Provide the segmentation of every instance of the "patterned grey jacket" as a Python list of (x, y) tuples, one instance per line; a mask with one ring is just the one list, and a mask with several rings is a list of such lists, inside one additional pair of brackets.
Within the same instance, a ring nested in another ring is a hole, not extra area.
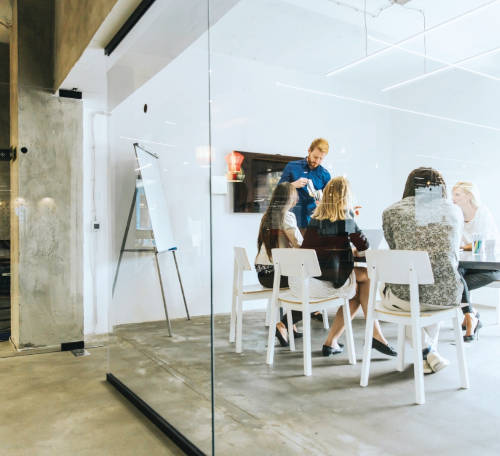
[[(445, 199), (441, 198), (432, 202), (432, 206), (423, 206), (415, 207), (415, 197), (407, 197), (387, 208), (383, 213), (383, 226), (385, 238), (391, 249), (406, 250), (424, 250), (428, 252), (434, 276), (434, 285), (419, 285), (420, 302), (438, 306), (456, 306), (460, 304), (463, 287), (458, 271), (458, 255), (463, 223), (463, 215), (459, 208)], [(399, 299), (410, 301), (409, 289), (407, 285), (388, 284), (391, 290)]]

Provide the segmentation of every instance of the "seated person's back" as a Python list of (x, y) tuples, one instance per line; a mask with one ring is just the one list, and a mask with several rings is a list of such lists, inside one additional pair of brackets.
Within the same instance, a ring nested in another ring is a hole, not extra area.
[[(434, 285), (419, 285), (420, 302), (434, 306), (456, 306), (460, 303), (463, 286), (458, 270), (458, 255), (463, 219), (459, 210), (450, 202), (446, 200), (444, 191), (443, 196), (421, 203), (416, 199), (414, 191), (409, 194), (405, 191), (403, 198), (386, 209), (383, 214), (383, 227), (386, 240), (391, 249), (404, 250), (422, 250), (428, 252), (434, 277)], [(387, 284), (390, 289), (398, 298), (406, 301), (410, 300), (409, 285)]]
[(320, 279), (330, 281), (335, 288), (339, 288), (345, 283), (352, 271), (354, 266), (354, 262), (353, 255), (350, 243), (352, 242), (359, 251), (365, 251), (369, 246), (368, 241), (357, 225), (354, 219), (350, 218), (331, 221), (327, 219), (320, 220), (312, 218), (306, 232), (302, 248), (311, 249), (315, 249), (317, 254), (322, 273)]

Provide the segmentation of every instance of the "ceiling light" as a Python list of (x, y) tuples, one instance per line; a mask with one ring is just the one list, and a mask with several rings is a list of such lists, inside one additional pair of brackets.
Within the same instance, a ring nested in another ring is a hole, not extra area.
[(488, 125), (447, 117), (399, 107), (356, 98), (337, 94), (329, 92), (320, 91), (315, 89), (304, 88), (299, 86), (295, 86), (277, 81), (276, 86), (296, 90), (316, 95), (326, 96), (346, 101), (354, 102), (365, 105), (378, 107), (391, 110), (420, 116), (470, 126), (500, 132), (500, 128)]
[(383, 44), (392, 46), (410, 54), (422, 57), (435, 62), (445, 65), (446, 66), (435, 70), (418, 76), (389, 86), (382, 89), (383, 92), (426, 78), (430, 76), (447, 70), (451, 68), (457, 68), (470, 73), (500, 82), (500, 78), (489, 74), (470, 69), (464, 66), (464, 64), (476, 59), (493, 54), (499, 51), (500, 47), (495, 48), (458, 61), (454, 63), (446, 61), (424, 54), (424, 53), (407, 49), (399, 45), (393, 45), (385, 41), (369, 36), (370, 40)]
[(500, 51), (500, 47), (498, 47), (493, 50), (482, 53), (459, 61), (454, 64), (447, 64), (447, 66), (440, 68), (435, 70), (401, 82), (389, 86), (382, 89), (382, 92), (386, 92), (393, 89), (397, 88), (425, 79), (429, 77), (448, 70), (452, 68), (457, 68), (473, 74), (481, 76), (491, 80), (500, 81), (499, 77), (492, 76), (492, 75), (472, 70), (463, 66), (463, 64), (484, 56), (499, 52)]
[(493, 0), (489, 2), (453, 18), (422, 31), (417, 33), (386, 48), (378, 50), (371, 54), (341, 67), (327, 72), (325, 76), (329, 77), (356, 66), (388, 51), (429, 33), (456, 22), (486, 9), (498, 3), (500, 0)]

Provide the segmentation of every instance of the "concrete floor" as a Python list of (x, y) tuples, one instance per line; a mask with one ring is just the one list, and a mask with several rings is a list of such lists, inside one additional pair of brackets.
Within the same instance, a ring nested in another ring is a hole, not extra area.
[[(496, 455), (500, 453), (500, 440), (497, 435), (500, 422), (499, 364), (500, 346), (500, 329), (491, 325), (482, 329), (480, 341), (466, 347), (472, 386), (470, 390), (457, 390), (458, 378), (451, 329), (442, 329), (440, 350), (453, 364), (441, 373), (425, 377), (427, 405), (413, 406), (414, 395), (412, 369), (399, 373), (394, 370), (394, 361), (374, 352), (370, 386), (359, 388), (360, 365), (348, 366), (346, 354), (324, 359), (319, 351), (326, 333), (317, 322), (313, 322), (313, 377), (303, 377), (301, 343), (296, 353), (277, 347), (274, 367), (265, 365), (265, 331), (262, 312), (245, 313), (244, 330), (244, 354), (238, 355), (227, 341), (228, 316), (218, 316), (215, 320), (215, 446), (217, 455), (413, 455), (417, 454), (464, 455)], [(179, 450), (111, 387), (103, 379), (111, 371), (209, 455), (211, 451), (211, 396), (209, 318), (198, 317), (189, 322), (182, 320), (173, 321), (175, 337), (167, 338), (164, 322), (122, 326), (108, 347), (89, 349), (91, 356), (76, 358), (70, 352), (1, 358), (8, 355), (8, 348), (0, 343), (0, 379), (2, 411), (0, 418), (0, 455), (158, 455), (181, 454)], [(356, 319), (354, 325), (358, 362), (361, 354), (363, 320)], [(493, 321), (494, 311), (481, 308), (482, 320)], [(395, 333), (391, 326), (384, 326), (385, 334), (394, 341)]]
[(74, 357), (71, 352), (63, 352), (2, 358), (11, 354), (8, 343), (0, 343), (0, 456), (51, 456), (70, 455), (74, 456), (177, 455), (182, 454), (174, 444), (167, 439), (145, 418), (105, 381), (107, 348), (89, 349), (90, 356)]
[[(458, 390), (458, 373), (451, 329), (443, 328), (440, 340), (440, 352), (451, 360), (451, 366), (438, 374), (426, 376), (425, 382), (427, 405), (414, 406), (413, 370), (409, 366), (403, 374), (395, 371), (395, 361), (374, 352), (369, 388), (360, 388), (359, 381), (364, 320), (355, 319), (354, 326), (358, 363), (355, 367), (348, 364), (346, 354), (325, 358), (321, 356), (320, 349), (326, 333), (316, 321), (313, 331), (313, 377), (303, 377), (301, 342), (296, 353), (277, 347), (273, 368), (265, 364), (266, 331), (263, 325), (263, 313), (245, 313), (244, 330), (244, 353), (239, 355), (234, 352), (234, 345), (227, 343), (228, 316), (217, 316), (215, 320), (215, 443), (217, 455), (292, 454), (325, 455), (409, 455), (435, 453), (442, 455), (500, 455), (500, 440), (497, 435), (500, 422), (499, 364), (500, 348), (500, 328), (492, 326), (483, 328), (479, 342), (466, 346), (472, 389)], [(116, 333), (122, 342), (112, 347), (110, 369), (114, 373), (202, 449), (209, 454), (211, 441), (209, 319), (201, 316), (189, 322), (177, 319), (174, 323), (174, 338), (167, 337), (164, 322), (122, 326)], [(494, 322), (494, 311), (481, 308), (482, 320)], [(395, 344), (395, 328), (387, 324), (384, 328), (387, 337)]]

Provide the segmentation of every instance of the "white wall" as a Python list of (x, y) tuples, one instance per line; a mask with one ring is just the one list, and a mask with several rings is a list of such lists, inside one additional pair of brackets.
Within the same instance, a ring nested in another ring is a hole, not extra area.
[[(280, 81), (317, 85), (317, 78), (252, 61), (214, 54), (212, 58), (212, 141), (214, 157), (212, 171), (214, 175), (223, 175), (226, 170), (224, 156), (233, 150), (305, 156), (310, 142), (320, 135), (331, 141), (332, 149), (325, 162), (334, 175), (347, 174), (353, 184), (357, 201), (363, 207), (360, 225), (370, 228), (380, 226), (380, 211), (391, 202), (391, 151), (389, 114), (376, 108), (356, 103), (345, 102), (279, 87), (275, 82)], [(193, 315), (210, 314), (210, 239), (209, 226), (208, 167), (196, 161), (196, 151), (208, 144), (207, 71), (203, 44), (200, 40), (114, 110), (111, 119), (110, 139), (114, 178), (114, 239), (113, 251), (116, 258), (133, 190), (135, 165), (132, 144), (135, 139), (161, 155), (165, 189), (175, 236), (179, 243), (179, 259), (190, 310)], [(213, 195), (213, 275), (214, 311), (218, 313), (230, 311), (232, 277), (233, 245), (246, 246), (251, 262), (256, 252), (256, 241), (261, 214), (236, 214), (232, 212), (232, 192), (227, 195)], [(120, 323), (160, 319), (164, 316), (153, 264), (150, 257), (126, 254), (113, 302), (113, 321)], [(167, 282), (167, 298), (170, 317), (184, 317), (184, 311), (175, 275), (168, 255), (163, 258), (164, 277)], [(148, 103), (148, 113), (144, 115), (143, 106)]]
[[(84, 117), (83, 172), (83, 239), (84, 261), (84, 334), (97, 334), (109, 332), (108, 314), (111, 297), (111, 287), (114, 265), (111, 261), (111, 223), (109, 197), (111, 188), (109, 178), (109, 155), (108, 138), (109, 116), (107, 110), (106, 61), (101, 49), (89, 48), (79, 63), (83, 66), (90, 65), (93, 70), (85, 72), (92, 75), (92, 81), (87, 80), (89, 89), (84, 91), (83, 97)], [(97, 232), (92, 229), (92, 220), (97, 220), (100, 224), (100, 228)], [(63, 83), (63, 87), (73, 87), (70, 81)]]
[[(392, 95), (391, 102), (399, 106), (455, 120), (456, 122), (410, 114), (392, 113), (394, 158), (396, 174), (405, 175), (416, 166), (432, 166), (442, 172), (450, 190), (457, 181), (472, 181), (478, 185), (483, 201), (492, 211), (496, 218), (497, 223), (500, 227), (500, 202), (497, 197), (497, 172), (500, 161), (498, 154), (500, 146), (500, 114), (498, 107), (500, 100), (496, 82), (465, 73), (461, 73), (453, 78), (437, 75), (421, 83), (412, 85)], [(461, 123), (461, 121), (476, 124), (472, 125)], [(401, 185), (401, 194), (404, 186), (404, 181)], [(498, 130), (485, 128), (491, 126)]]
[[(119, 251), (133, 194), (137, 164), (134, 156), (133, 143), (138, 142), (147, 149), (160, 155), (160, 164), (173, 234), (178, 246), (178, 260), (190, 312), (194, 315), (210, 314), (210, 278), (209, 167), (196, 154), (208, 144), (208, 108), (207, 57), (194, 49), (184, 53), (130, 97), (113, 110), (110, 122), (110, 141), (112, 158), (113, 188), (113, 261), (117, 261)], [(152, 254), (125, 253), (116, 288), (112, 309), (112, 323), (123, 323), (163, 319), (164, 314), (159, 285)], [(186, 316), (172, 255), (166, 252), (160, 256), (169, 316), (173, 318)], [(134, 220), (128, 244), (129, 248), (138, 247), (134, 243)], [(143, 109), (145, 104), (149, 106), (146, 114)]]

